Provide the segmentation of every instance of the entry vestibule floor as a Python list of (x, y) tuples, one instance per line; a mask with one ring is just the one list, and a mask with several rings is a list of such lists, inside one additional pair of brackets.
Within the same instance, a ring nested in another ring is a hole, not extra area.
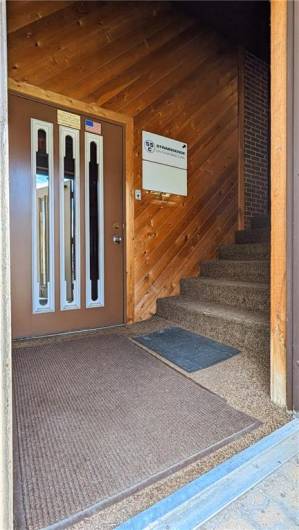
[[(261, 426), (253, 431), (244, 435), (239, 439), (186, 467), (170, 476), (107, 508), (93, 516), (75, 525), (74, 530), (112, 528), (170, 493), (174, 490), (185, 484), (233, 454), (241, 450), (289, 420), (286, 413), (271, 404), (268, 393), (269, 372), (267, 363), (258, 362), (258, 354), (254, 356), (243, 352), (240, 355), (207, 369), (196, 372), (188, 377), (193, 378), (199, 383), (222, 396), (234, 407), (251, 415), (263, 422)], [(156, 317), (149, 321), (112, 330), (115, 333), (129, 335), (142, 334), (169, 326), (170, 322)], [(74, 335), (61, 338), (37, 339), (41, 342), (74, 339)], [(103, 330), (95, 333), (105, 334), (111, 332), (111, 330)], [(15, 347), (24, 346), (24, 343), (18, 343)]]

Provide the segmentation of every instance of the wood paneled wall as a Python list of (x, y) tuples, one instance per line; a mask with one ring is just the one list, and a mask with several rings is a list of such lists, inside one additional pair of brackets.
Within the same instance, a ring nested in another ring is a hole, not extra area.
[(8, 1), (9, 54), (9, 77), (88, 102), (95, 102), (102, 107), (127, 114), (134, 118), (135, 130), (135, 187), (141, 188), (141, 133), (142, 129), (173, 137), (188, 143), (189, 151), (188, 173), (188, 197), (172, 197), (164, 200), (144, 191), (142, 201), (135, 201), (135, 320), (145, 319), (154, 313), (157, 298), (177, 293), (180, 278), (197, 274), (199, 261), (213, 257), (219, 244), (231, 240), (236, 227), (237, 211), (238, 163), (238, 109), (237, 52), (219, 36), (196, 20), (185, 15), (173, 4), (166, 2), (82, 2)]

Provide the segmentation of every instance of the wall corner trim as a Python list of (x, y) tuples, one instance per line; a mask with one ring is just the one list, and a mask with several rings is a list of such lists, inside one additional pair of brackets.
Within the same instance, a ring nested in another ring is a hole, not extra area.
[(271, 0), (271, 7), (271, 346), (271, 398), (273, 402), (282, 407), (286, 407), (287, 369), (286, 330), (287, 320), (286, 285), (287, 279), (286, 266), (287, 268), (286, 258), (287, 246), (286, 242), (287, 202), (287, 97), (288, 28), (288, 0)]
[(0, 456), (0, 528), (8, 530), (12, 530), (13, 526), (13, 476), (12, 453), (12, 392), (11, 369), (11, 318), (10, 285), (10, 253), (9, 230), (9, 165), (8, 142), (8, 109), (7, 86), (7, 49), (6, 16), (6, 1), (1, 1), (0, 6), (0, 68), (1, 72), (0, 85), (0, 144), (1, 148), (0, 165), (0, 296), (1, 300), (0, 307)]

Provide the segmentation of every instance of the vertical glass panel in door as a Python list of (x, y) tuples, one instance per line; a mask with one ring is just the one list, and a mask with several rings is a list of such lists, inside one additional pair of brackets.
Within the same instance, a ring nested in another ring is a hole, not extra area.
[(103, 137), (92, 133), (85, 133), (86, 150), (85, 154), (86, 158), (86, 183), (85, 187), (86, 201), (86, 301), (87, 307), (100, 307), (104, 305), (104, 228), (103, 180), (103, 155), (102, 151)]
[(33, 194), (33, 265), (33, 312), (44, 312), (53, 310), (54, 296), (53, 259), (53, 200), (52, 177), (53, 156), (52, 143), (52, 124), (32, 119), (31, 124), (32, 150)]
[(97, 146), (95, 142), (91, 142), (90, 145), (89, 178), (89, 220), (90, 232), (89, 236), (90, 242), (90, 263), (89, 265), (90, 269), (91, 291), (91, 298), (94, 303), (98, 298), (99, 263), (99, 226), (98, 195), (98, 185), (99, 165), (97, 162)]
[(76, 279), (75, 254), (75, 215), (74, 192), (75, 166), (75, 161), (73, 157), (73, 140), (71, 136), (66, 136), (65, 139), (64, 175), (64, 237), (65, 259), (66, 301), (71, 303), (74, 299), (74, 283)]
[(79, 250), (80, 246), (79, 235), (79, 225), (80, 221), (79, 214), (79, 132), (65, 127), (60, 127), (60, 143), (61, 185), (60, 189), (61, 195), (61, 213), (60, 217), (61, 227), (61, 309), (72, 309), (79, 308), (80, 304), (79, 267)]
[(38, 150), (36, 153), (36, 187), (37, 209), (37, 213), (38, 255), (39, 259), (38, 266), (39, 290), (39, 303), (43, 306), (47, 305), (48, 301), (49, 264), (49, 166), (48, 155), (46, 151), (46, 132), (40, 128), (38, 131)]

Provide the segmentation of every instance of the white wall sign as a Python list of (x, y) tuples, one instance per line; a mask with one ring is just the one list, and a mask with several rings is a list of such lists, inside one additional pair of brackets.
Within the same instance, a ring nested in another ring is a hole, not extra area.
[(165, 137), (145, 131), (142, 131), (142, 138), (143, 177), (143, 188), (148, 190), (180, 195), (187, 195), (187, 144), (183, 142)]

